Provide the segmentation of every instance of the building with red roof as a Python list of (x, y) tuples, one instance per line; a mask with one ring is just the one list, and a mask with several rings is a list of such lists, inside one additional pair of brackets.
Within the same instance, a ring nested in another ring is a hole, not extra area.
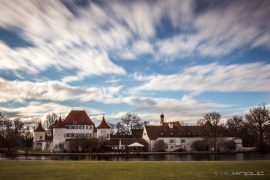
[(106, 140), (110, 140), (110, 136), (111, 132), (110, 127), (107, 123), (105, 119), (104, 114), (101, 122), (97, 128), (97, 136), (99, 139)]
[[(78, 138), (97, 138), (100, 140), (110, 140), (110, 134), (111, 132), (110, 127), (107, 123), (104, 116), (103, 117), (98, 127), (97, 128), (91, 119), (88, 115), (85, 110), (73, 110), (65, 117), (67, 118), (63, 119), (61, 117), (57, 120), (53, 126), (53, 135), (52, 142), (46, 147), (50, 147), (51, 150), (56, 151), (62, 151), (68, 149), (67, 144), (67, 142), (73, 139)], [(40, 143), (41, 140), (45, 141), (45, 131), (40, 122), (34, 132), (35, 137), (34, 142), (34, 144)], [(40, 139), (41, 137), (42, 134), (42, 139)]]

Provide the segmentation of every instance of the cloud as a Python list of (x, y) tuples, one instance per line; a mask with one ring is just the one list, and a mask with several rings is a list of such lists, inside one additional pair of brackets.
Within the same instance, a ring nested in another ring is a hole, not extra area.
[(36, 101), (31, 101), (25, 106), (18, 107), (14, 108), (0, 107), (0, 112), (5, 113), (3, 114), (8, 115), (8, 117), (13, 119), (14, 118), (19, 117), (23, 120), (28, 121), (32, 119), (39, 119), (44, 120), (46, 119), (46, 115), (53, 112), (60, 116), (61, 113), (62, 117), (65, 117), (72, 109), (85, 110), (89, 113), (94, 117), (102, 113), (102, 111), (98, 109), (93, 108), (77, 107), (72, 107), (59, 104), (55, 103), (44, 103)]
[[(146, 121), (155, 122), (159, 122), (159, 114), (164, 113), (167, 121), (173, 121), (180, 120), (186, 122), (184, 123), (189, 123), (194, 124), (199, 119), (206, 113), (212, 110), (219, 111), (223, 111), (228, 108), (233, 107), (233, 105), (213, 103), (209, 102), (200, 102), (188, 95), (184, 95), (181, 99), (163, 98), (148, 98), (149, 103), (138, 103), (135, 107), (134, 112), (137, 113), (142, 116), (143, 120)], [(148, 100), (146, 98), (144, 101)]]
[(269, 32), (270, 28), (269, 23), (266, 23), (270, 15), (269, 10), (270, 5), (269, 1), (260, 0), (255, 2), (255, 1), (250, 2), (238, 0), (239, 1), (230, 1), (218, 3), (216, 6), (210, 6), (200, 12), (195, 12), (190, 20), (189, 26), (185, 33), (180, 33), (166, 39), (158, 40), (157, 46), (160, 60), (165, 58), (176, 59), (180, 57), (185, 57), (189, 55), (196, 54), (215, 57), (219, 56), (226, 55), (240, 49), (245, 48), (245, 50), (261, 47), (269, 49), (270, 40), (270, 36)]
[(143, 79), (147, 80), (143, 85), (137, 88), (137, 90), (146, 91), (150, 90), (165, 91), (191, 91), (206, 92), (204, 91), (213, 92), (270, 92), (270, 64), (268, 64), (257, 62), (259, 63), (238, 64), (222, 65), (214, 63), (205, 65), (199, 65), (190, 67), (185, 69), (180, 73), (168, 75), (155, 75), (143, 77), (139, 77), (139, 81)]
[(83, 102), (92, 101), (96, 101), (104, 103), (112, 103), (114, 102), (110, 100), (118, 93), (122, 86), (99, 87), (101, 88), (93, 87), (88, 88), (76, 86), (71, 86), (61, 82), (57, 81), (32, 82), (28, 81), (10, 81), (0, 78), (0, 102), (11, 102), (9, 101), (18, 102), (23, 102), (27, 100), (45, 100), (49, 101), (58, 102), (69, 100), (78, 100)]

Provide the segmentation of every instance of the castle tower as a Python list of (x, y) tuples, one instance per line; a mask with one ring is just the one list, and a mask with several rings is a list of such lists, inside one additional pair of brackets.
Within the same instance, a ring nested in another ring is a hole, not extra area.
[(46, 141), (45, 138), (45, 131), (42, 126), (41, 123), (42, 122), (39, 122), (37, 127), (34, 131), (33, 147), (33, 150), (44, 150)]
[(66, 138), (65, 139), (65, 134), (66, 128), (61, 118), (61, 115), (60, 117), (56, 124), (54, 125), (53, 130), (53, 146), (54, 150), (58, 151), (62, 151), (64, 149), (64, 145)]
[(160, 125), (162, 126), (164, 122), (164, 116), (163, 112), (160, 116)]
[(101, 140), (110, 140), (110, 134), (111, 132), (110, 127), (107, 123), (105, 119), (104, 114), (102, 120), (100, 124), (97, 128), (97, 138)]
[(33, 141), (35, 142), (40, 141), (44, 141), (45, 139), (45, 131), (41, 124), (41, 122), (39, 122), (37, 127), (34, 131), (34, 137)]

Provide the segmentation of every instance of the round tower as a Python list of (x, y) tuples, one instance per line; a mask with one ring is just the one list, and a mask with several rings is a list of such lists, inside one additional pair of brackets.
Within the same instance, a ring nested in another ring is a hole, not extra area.
[(53, 149), (57, 151), (61, 151), (64, 150), (64, 146), (66, 138), (65, 139), (65, 134), (66, 128), (61, 118), (61, 115), (59, 119), (53, 128)]
[(102, 120), (100, 124), (97, 128), (97, 138), (101, 140), (110, 140), (110, 134), (111, 132), (110, 127), (107, 123), (105, 119), (104, 114)]

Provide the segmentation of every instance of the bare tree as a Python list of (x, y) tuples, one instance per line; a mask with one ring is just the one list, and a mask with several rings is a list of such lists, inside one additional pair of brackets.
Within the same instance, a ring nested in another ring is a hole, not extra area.
[(133, 128), (134, 129), (139, 129), (143, 128), (143, 124), (144, 124), (139, 116), (135, 114), (127, 113), (121, 118), (121, 122), (125, 129), (126, 134), (131, 134)]
[(243, 118), (242, 116), (238, 116), (236, 115), (234, 116), (230, 119), (227, 120), (226, 125), (229, 131), (236, 137), (242, 137), (242, 133), (244, 122)]
[(50, 133), (46, 135), (51, 136), (53, 135), (53, 126), (57, 120), (58, 119), (58, 115), (57, 115), (54, 113), (50, 114), (49, 113), (46, 117), (45, 124), (45, 128), (50, 130)]
[(6, 117), (1, 113), (0, 114), (0, 147), (8, 149), (7, 150), (7, 151), (9, 154), (15, 152), (16, 148), (21, 145), (22, 145), (23, 140), (23, 136), (19, 133), (19, 128), (23, 126), (22, 121), (21, 123), (18, 119), (14, 122), (9, 119)]
[(118, 134), (125, 135), (123, 134), (128, 134), (128, 133), (125, 128), (123, 124), (121, 122), (117, 122), (115, 126), (116, 130), (116, 133)]
[(251, 108), (247, 114), (245, 116), (246, 120), (254, 127), (255, 127), (258, 133), (259, 137), (259, 150), (264, 151), (265, 149), (265, 145), (264, 136), (265, 130), (267, 126), (268, 124), (269, 126), (270, 116), (270, 112), (268, 108), (266, 108), (265, 104), (262, 104), (257, 107), (253, 108)]
[(209, 112), (204, 115), (204, 119), (202, 121), (203, 127), (205, 128), (206, 134), (208, 137), (210, 141), (212, 146), (213, 146), (215, 152), (217, 149), (217, 141), (219, 125), (220, 120), (221, 116), (218, 112)]

